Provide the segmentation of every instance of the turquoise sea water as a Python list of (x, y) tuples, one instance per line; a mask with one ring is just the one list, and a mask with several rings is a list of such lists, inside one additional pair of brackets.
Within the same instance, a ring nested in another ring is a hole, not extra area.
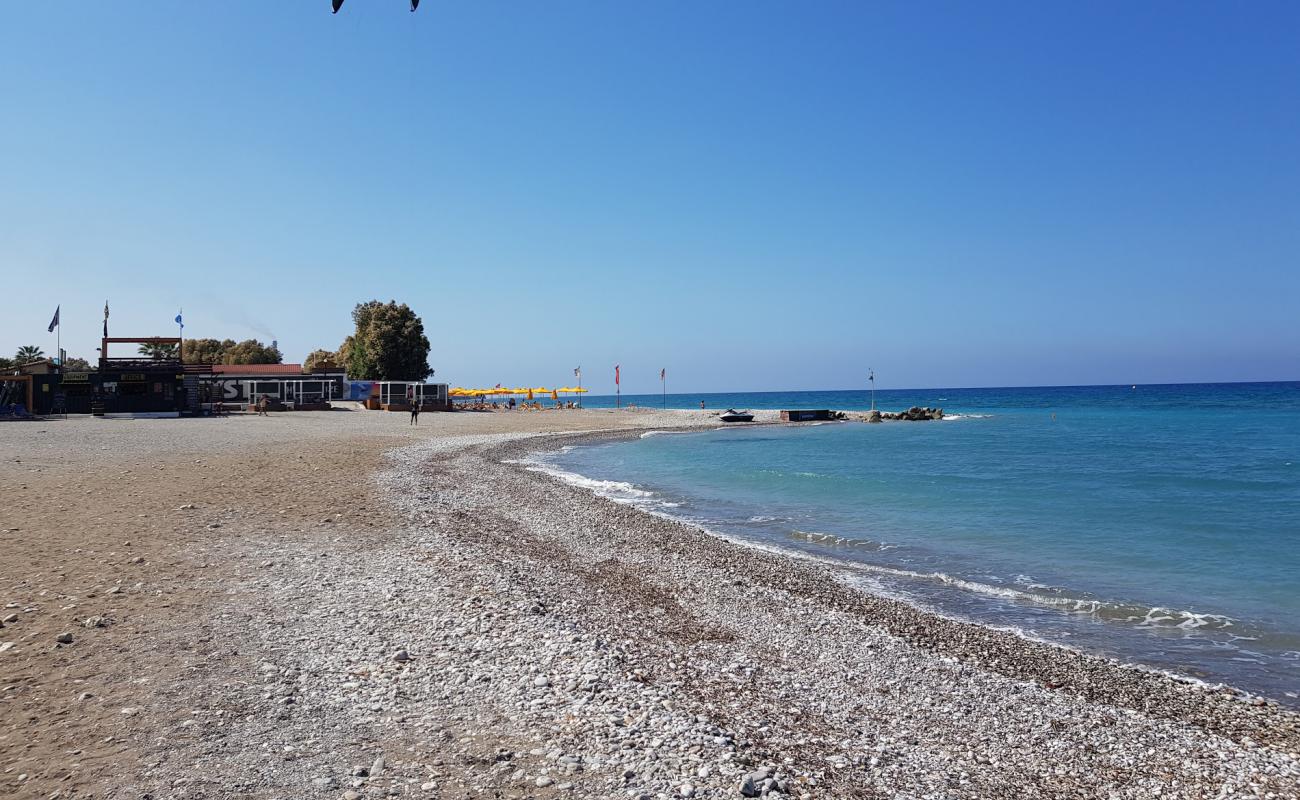
[[(938, 422), (762, 427), (647, 436), (631, 442), (576, 447), (542, 457), (542, 467), (622, 501), (683, 518), (745, 541), (833, 560), (843, 567), (846, 580), (954, 615), (1209, 681), (1229, 683), (1295, 703), (1300, 689), (1300, 383), (934, 390), (877, 392), (876, 406), (890, 410), (916, 405), (941, 406), (956, 418)], [(865, 392), (826, 392), (777, 395), (683, 395), (669, 406), (696, 407), (701, 397), (712, 407), (863, 408), (870, 404)]]

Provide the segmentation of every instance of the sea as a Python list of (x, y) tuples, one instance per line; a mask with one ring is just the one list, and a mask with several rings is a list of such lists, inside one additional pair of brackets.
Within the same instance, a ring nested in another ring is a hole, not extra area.
[[(531, 466), (620, 502), (699, 525), (735, 541), (825, 562), (840, 581), (944, 614), (1213, 684), (1228, 684), (1300, 707), (1300, 382), (1265, 383), (899, 390), (876, 391), (875, 407), (890, 411), (919, 405), (944, 408), (943, 421), (727, 427), (692, 433), (650, 432), (635, 440), (570, 447), (537, 456)], [(873, 401), (868, 391), (623, 396), (620, 401), (645, 407), (767, 409), (868, 409)], [(588, 407), (614, 404), (612, 398), (585, 398)]]

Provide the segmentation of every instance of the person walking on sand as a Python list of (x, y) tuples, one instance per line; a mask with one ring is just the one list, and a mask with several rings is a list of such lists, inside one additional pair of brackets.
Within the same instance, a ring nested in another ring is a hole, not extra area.
[(413, 399), (412, 401), (411, 408), (410, 425), (418, 425), (418, 419), (420, 411), (420, 404), (418, 399)]

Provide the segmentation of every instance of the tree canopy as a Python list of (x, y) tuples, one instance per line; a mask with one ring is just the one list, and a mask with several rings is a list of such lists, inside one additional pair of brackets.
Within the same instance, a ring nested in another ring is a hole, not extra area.
[(138, 348), (138, 353), (154, 360), (174, 360), (176, 356), (176, 346), (173, 344), (165, 344), (147, 343), (141, 344)]
[(422, 320), (405, 303), (372, 301), (357, 304), (352, 313), (355, 329), (354, 333), (346, 338), (339, 350), (338, 357), (346, 368), (349, 377), (362, 380), (425, 380), (432, 372), (428, 365), (430, 343), (424, 332)]
[(303, 363), (303, 372), (311, 372), (317, 367), (324, 364), (341, 365), (338, 354), (336, 352), (324, 349), (317, 349), (308, 354)]
[(277, 364), (282, 362), (282, 355), (278, 349), (265, 345), (258, 340), (250, 339), (236, 343), (233, 339), (216, 340), (212, 338), (184, 339), (183, 348), (184, 362), (191, 364)]
[(14, 361), (19, 365), (34, 361), (41, 359), (44, 355), (43, 351), (40, 347), (32, 345), (20, 346), (14, 355)]

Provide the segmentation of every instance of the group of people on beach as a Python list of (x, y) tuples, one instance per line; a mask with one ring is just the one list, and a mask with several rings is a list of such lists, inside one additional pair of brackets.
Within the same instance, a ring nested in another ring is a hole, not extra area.
[(556, 401), (550, 406), (544, 406), (540, 401), (529, 401), (518, 402), (515, 398), (511, 398), (506, 402), (478, 400), (474, 402), (465, 402), (454, 404), (457, 410), (475, 411), (520, 410), (576, 409), (581, 407), (574, 401)]

